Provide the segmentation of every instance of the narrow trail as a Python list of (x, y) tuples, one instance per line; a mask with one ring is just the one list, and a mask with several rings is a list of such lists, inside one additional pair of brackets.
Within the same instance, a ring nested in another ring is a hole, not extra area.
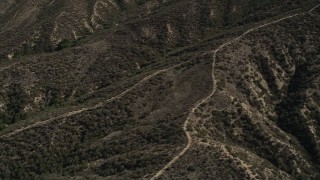
[(171, 68), (167, 68), (158, 71), (148, 76), (147, 76), (141, 80), (136, 84), (127, 89), (121, 93), (107, 100), (103, 103), (101, 102), (95, 105), (95, 106), (84, 108), (66, 113), (59, 116), (54, 117), (47, 120), (38, 122), (20, 129), (18, 129), (14, 131), (4, 135), (0, 136), (0, 138), (9, 137), (14, 135), (31, 128), (39, 126), (44, 125), (53, 121), (57, 119), (70, 117), (71, 116), (82, 113), (83, 112), (99, 108), (106, 104), (111, 102), (122, 97), (135, 88), (153, 77), (170, 69)]
[[(197, 102), (191, 110), (184, 124), (183, 125), (183, 129), (188, 141), (186, 147), (161, 169), (150, 179), (152, 180), (157, 179), (169, 168), (182, 156), (186, 153), (191, 146), (192, 142), (192, 138), (191, 135), (187, 129), (188, 124), (192, 116), (199, 106), (204, 103), (213, 96), (216, 90), (216, 81), (214, 75), (214, 68), (217, 54), (220, 50), (234, 42), (239, 40), (246, 35), (251, 32), (259, 29), (266, 26), (288, 19), (292, 18), (296, 16), (305, 14), (310, 13), (320, 6), (319, 4), (307, 12), (294, 14), (274, 21), (272, 21), (248, 30), (241, 35), (223, 44), (216, 49), (212, 51), (213, 55), (212, 68), (212, 84), (213, 82), (212, 92), (206, 97)], [(159, 70), (152, 74), (145, 77), (136, 84), (127, 89), (121, 93), (103, 102), (98, 103), (91, 107), (83, 108), (79, 110), (76, 110), (54, 117), (44, 121), (37, 122), (31, 125), (18, 129), (6, 134), (0, 136), (0, 138), (7, 138), (24, 131), (32, 128), (47, 124), (55, 120), (62, 118), (66, 118), (87, 111), (99, 108), (113, 101), (123, 97), (125, 95), (140, 85), (144, 83), (157, 75), (165, 72), (169, 70), (177, 67), (183, 64), (189, 63), (192, 59), (185, 62), (180, 63), (171, 67)], [(0, 69), (2, 71), (17, 64), (13, 64), (11, 65)]]
[(145, 77), (136, 84), (127, 89), (119, 94), (115, 96), (110, 98), (107, 100), (103, 102), (98, 103), (95, 105), (91, 107), (83, 108), (79, 110), (76, 110), (69, 112), (63, 114), (46, 120), (37, 122), (28, 126), (18, 129), (6, 134), (0, 136), (0, 138), (7, 138), (19, 133), (20, 133), (28, 129), (29, 129), (43, 125), (47, 124), (55, 120), (63, 118), (65, 119), (65, 118), (87, 111), (99, 108), (122, 97), (137, 87), (142, 84), (159, 74), (163, 73), (167, 71), (175, 68), (184, 64), (188, 63), (193, 60), (189, 60), (175, 65), (171, 67), (165, 68), (157, 71), (152, 74)]
[(307, 12), (310, 13), (311, 13), (320, 6), (320, 4), (319, 4), (313, 8), (309, 11)]
[(214, 70), (217, 54), (220, 50), (236, 41), (240, 40), (242, 38), (246, 35), (261, 28), (280, 22), (284, 20), (289, 19), (295, 17), (299, 15), (303, 15), (307, 13), (310, 13), (320, 6), (320, 4), (319, 4), (307, 12), (298, 13), (281, 18), (261, 25), (250, 29), (245, 32), (239, 36), (223, 44), (216, 49), (211, 52), (213, 52), (212, 71), (212, 83), (213, 87), (212, 88), (212, 92), (206, 97), (197, 102), (193, 108), (191, 110), (183, 126), (183, 129), (188, 141), (186, 146), (180, 153), (173, 157), (173, 159), (168, 163), (153, 176), (150, 180), (156, 180), (182, 156), (186, 153), (191, 146), (193, 140), (190, 133), (187, 129), (187, 126), (192, 116), (199, 106), (204, 103), (214, 95), (216, 91), (216, 80), (214, 74)]

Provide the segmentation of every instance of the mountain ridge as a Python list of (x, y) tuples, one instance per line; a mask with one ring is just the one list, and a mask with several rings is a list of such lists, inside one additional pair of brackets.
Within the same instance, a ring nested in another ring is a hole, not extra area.
[[(84, 39), (61, 41), (57, 50), (32, 54), (23, 54), (19, 57), (13, 56), (11, 61), (19, 61), (4, 68), (1, 63), (0, 78), (3, 83), (0, 96), (1, 137), (0, 171), (2, 179), (38, 178), (42, 179), (51, 178), (55, 179), (82, 178), (96, 179), (103, 178), (149, 178), (153, 179), (210, 178), (250, 179), (261, 178), (290, 179), (300, 178), (315, 179), (319, 177), (318, 168), (319, 148), (318, 139), (319, 129), (318, 78), (319, 44), (317, 39), (319, 22), (319, 4), (302, 6), (306, 13), (298, 17), (297, 12), (290, 15), (284, 15), (279, 19), (272, 18), (250, 22), (246, 25), (234, 24), (220, 28), (226, 30), (215, 36), (201, 30), (207, 26), (190, 24), (190, 35), (183, 37), (184, 29), (161, 20), (157, 21), (161, 33), (157, 34), (152, 26), (144, 27), (142, 22), (122, 28), (123, 24), (105, 29)], [(193, 1), (187, 2), (173, 1), (169, 9), (178, 9), (190, 3), (199, 5), (200, 9), (207, 3)], [(170, 16), (175, 23), (179, 23), (181, 16), (177, 13)], [(130, 14), (126, 4), (122, 10), (123, 16)], [(161, 19), (155, 12), (155, 18)]]

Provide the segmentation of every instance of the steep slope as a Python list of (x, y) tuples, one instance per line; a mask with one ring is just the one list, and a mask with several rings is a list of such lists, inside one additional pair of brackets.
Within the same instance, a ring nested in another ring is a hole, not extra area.
[[(0, 96), (0, 113), (7, 125), (25, 118), (24, 113), (31, 114), (47, 108), (55, 107), (101, 89), (106, 88), (113, 92), (118, 83), (140, 74), (157, 69), (161, 66), (167, 66), (184, 58), (177, 56), (167, 58), (170, 54), (178, 52), (182, 47), (200, 45), (190, 50), (195, 52), (205, 51), (215, 44), (215, 40), (225, 38), (224, 29), (230, 29), (230, 33), (234, 31), (232, 27), (249, 24), (272, 16), (276, 16), (279, 11), (288, 11), (300, 7), (309, 8), (304, 6), (307, 2), (274, 2), (264, 1), (260, 3), (248, 2), (225, 2), (173, 1), (160, 2), (150, 1), (143, 3), (127, 1), (105, 1), (88, 2), (83, 0), (68, 2), (55, 0), (57, 1), (19, 1), (8, 3), (4, 6), (1, 22), (3, 31), (0, 35), (0, 53), (3, 59), (1, 63), (0, 74), (2, 85)], [(90, 36), (84, 31), (83, 18), (93, 29)], [(9, 96), (19, 90), (19, 103)], [(9, 18), (16, 10), (19, 14), (14, 18)], [(67, 17), (58, 17), (62, 13), (70, 13)], [(185, 8), (191, 6), (192, 12)], [(77, 37), (71, 36), (76, 31)], [(186, 47), (186, 54), (191, 52)], [(103, 28), (104, 23), (110, 24)], [(103, 16), (102, 12), (109, 12)], [(10, 104), (17, 105), (10, 108)], [(8, 63), (5, 59), (11, 59)], [(33, 8), (35, 12), (30, 13)], [(140, 14), (136, 15), (139, 9)]]
[[(296, 178), (309, 179), (319, 179), (319, 114), (320, 110), (318, 101), (319, 83), (319, 21), (319, 15), (307, 13), (260, 28), (257, 32), (252, 31), (236, 41), (228, 44), (217, 53), (214, 72), (216, 84), (216, 89), (210, 99), (201, 105), (194, 114), (187, 130), (193, 135), (194, 142), (187, 154), (180, 159), (164, 176), (171, 179), (175, 177), (182, 178), (217, 178), (228, 177), (234, 179), (241, 179), (245, 178), (254, 179), (292, 179)], [(192, 160), (197, 156), (197, 160)]]
[[(136, 87), (119, 98), (110, 101), (106, 100), (104, 104), (81, 112), (76, 112), (71, 116), (61, 117), (16, 133), (2, 136), (1, 141), (1, 171), (5, 172), (1, 178), (9, 178), (32, 177), (36, 174), (44, 174), (59, 173), (75, 175), (85, 175), (96, 174), (103, 176), (137, 178), (153, 172), (155, 168), (160, 168), (161, 164), (166, 162), (171, 154), (175, 154), (185, 142), (180, 126), (185, 117), (185, 113), (192, 104), (202, 96), (200, 92), (209, 91), (211, 69), (208, 69), (211, 58), (202, 57), (197, 60), (169, 69)], [(194, 79), (188, 82), (184, 79)], [(31, 158), (34, 163), (28, 163)]]
[(239, 1), (199, 1), (193, 0), (183, 1), (179, 0), (159, 1), (153, 0), (149, 1), (137, 0), (95, 0), (91, 1), (81, 0), (70, 1), (56, 0), (42, 0), (35, 2), (31, 0), (24, 1), (20, 0), (5, 0), (0, 3), (0, 23), (1, 27), (0, 32), (0, 59), (11, 59), (18, 56), (43, 52), (51, 52), (58, 48), (60, 42), (62, 46), (69, 46), (73, 44), (62, 40), (76, 41), (96, 33), (103, 29), (118, 28), (126, 24), (130, 24), (135, 31), (131, 31), (131, 33), (137, 33), (137, 31), (152, 43), (156, 42), (160, 45), (166, 42), (181, 46), (205, 37), (208, 32), (232, 25), (240, 25), (254, 21), (258, 21), (282, 12), (298, 8), (303, 4), (306, 5), (313, 0), (304, 1), (300, 0), (290, 1), (278, 1), (274, 0), (270, 1), (265, 0), (258, 3), (252, 0), (248, 1), (243, 0)]
[(234, 179), (255, 178), (287, 179), (319, 177), (319, 53), (319, 9), (303, 14), (317, 5), (315, 1), (147, 1), (66, 1), (0, 1), (1, 27), (0, 31), (1, 47), (0, 78), (2, 83), (0, 87), (0, 179), (67, 178), (153, 178), (185, 179), (230, 178)]

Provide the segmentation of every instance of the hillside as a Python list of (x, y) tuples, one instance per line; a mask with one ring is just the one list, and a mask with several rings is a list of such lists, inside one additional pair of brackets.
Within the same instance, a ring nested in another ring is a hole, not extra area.
[(317, 1), (237, 0), (222, 1), (172, 0), (167, 1), (121, 0), (77, 1), (47, 0), (35, 1), (5, 0), (0, 3), (0, 133), (0, 179), (164, 179), (318, 179), (320, 175), (320, 87), (320, 8)]

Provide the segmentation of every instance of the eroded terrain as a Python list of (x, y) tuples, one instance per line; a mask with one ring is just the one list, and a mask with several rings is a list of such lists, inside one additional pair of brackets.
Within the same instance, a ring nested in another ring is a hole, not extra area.
[[(87, 178), (96, 179), (103, 178), (206, 179), (210, 178), (221, 179), (319, 179), (319, 121), (320, 117), (319, 86), (319, 41), (319, 9), (315, 1), (273, 2), (264, 1), (260, 4), (249, 1), (244, 2), (152, 1), (78, 1), (66, 2), (58, 0), (30, 2), (32, 1), (1, 1), (0, 22), (3, 26), (0, 30), (1, 43), (0, 86), (0, 179), (38, 178), (53, 179)], [(46, 13), (55, 10), (51, 15)], [(17, 34), (14, 38), (10, 33)]]

